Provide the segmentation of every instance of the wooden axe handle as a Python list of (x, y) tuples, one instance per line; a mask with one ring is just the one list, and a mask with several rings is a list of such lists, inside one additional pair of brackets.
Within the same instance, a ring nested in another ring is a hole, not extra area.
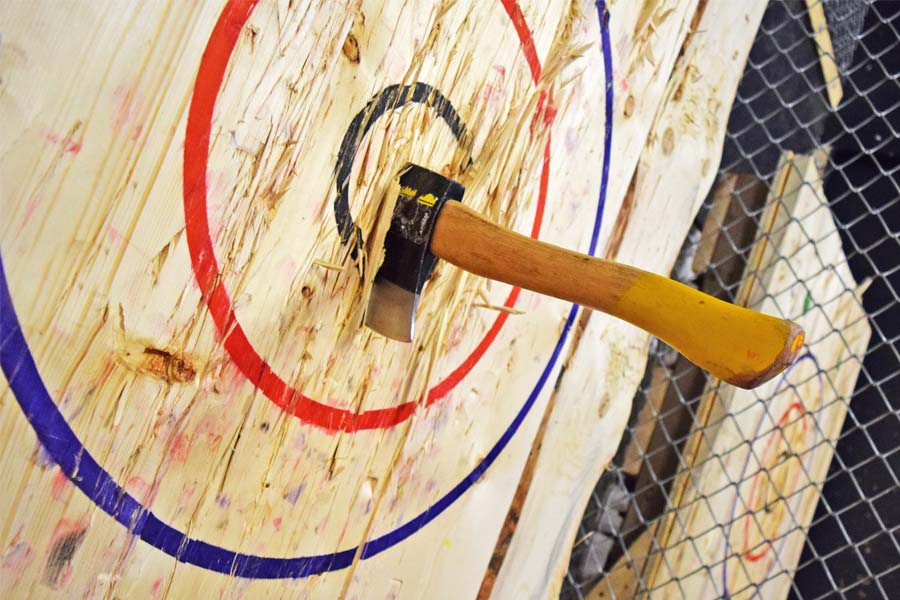
[(494, 224), (457, 201), (448, 201), (439, 215), (430, 244), (433, 254), (469, 272), (576, 303), (618, 317), (643, 329), (666, 342), (696, 364), (724, 381), (745, 388), (752, 388), (772, 378), (793, 362), (803, 344), (804, 332), (797, 324), (722, 301), (675, 281), (625, 265), (577, 253), (526, 237)]

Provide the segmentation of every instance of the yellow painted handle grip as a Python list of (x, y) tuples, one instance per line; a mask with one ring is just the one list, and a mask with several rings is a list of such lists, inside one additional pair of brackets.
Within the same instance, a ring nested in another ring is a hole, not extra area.
[(431, 250), (435, 255), (472, 273), (573, 302), (618, 317), (643, 329), (669, 344), (694, 363), (724, 381), (745, 388), (752, 388), (769, 380), (791, 364), (801, 349), (804, 338), (803, 330), (796, 324), (722, 301), (673, 280), (621, 264), (580, 254), (526, 237), (494, 224), (458, 202), (448, 201), (439, 215), (431, 243)]

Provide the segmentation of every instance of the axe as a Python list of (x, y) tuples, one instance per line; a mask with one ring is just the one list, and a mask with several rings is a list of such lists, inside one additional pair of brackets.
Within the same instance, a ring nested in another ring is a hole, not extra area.
[(529, 238), (490, 222), (462, 204), (463, 185), (417, 165), (407, 164), (399, 174), (399, 191), (384, 245), (384, 260), (375, 277), (365, 317), (365, 325), (387, 337), (408, 342), (412, 340), (416, 310), (422, 290), (439, 257), (471, 273), (555, 297), (615, 316), (643, 329), (675, 348), (692, 362), (726, 382), (749, 389), (773, 378), (793, 362), (804, 342), (804, 332), (797, 324), (722, 301), (668, 278), (611, 261), (585, 255)]

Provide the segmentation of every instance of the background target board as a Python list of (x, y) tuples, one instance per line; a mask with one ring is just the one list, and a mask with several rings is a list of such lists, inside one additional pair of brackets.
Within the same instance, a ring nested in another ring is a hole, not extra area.
[(762, 255), (754, 272), (760, 285), (747, 287), (748, 304), (764, 311), (790, 315), (806, 330), (806, 349), (785, 373), (752, 391), (722, 386), (712, 391), (716, 403), (690, 475), (692, 486), (685, 491), (671, 518), (679, 523), (665, 543), (653, 583), (666, 598), (679, 596), (749, 598), (787, 597), (805, 542), (805, 529), (812, 522), (821, 490), (860, 367), (858, 357), (864, 353), (871, 331), (859, 300), (868, 284), (857, 286), (847, 265), (838, 233), (823, 191), (820, 170), (826, 164), (824, 150), (812, 154), (783, 157), (779, 176), (783, 183), (776, 200), (766, 209), (763, 221), (771, 224), (771, 230), (758, 235), (774, 248)]
[(603, 5), (584, 12), (564, 3), (367, 3), (345, 6), (235, 0), (222, 6), (136, 6), (112, 12), (101, 6), (7, 5), (4, 21), (16, 25), (0, 42), (3, 69), (2, 214), (1, 356), (6, 385), (3, 394), (3, 547), (4, 591), (14, 595), (41, 584), (47, 593), (176, 597), (200, 586), (234, 595), (295, 590), (326, 598), (342, 592), (384, 595), (479, 585), (538, 419), (530, 414), (546, 403), (576, 311), (572, 306), (440, 266), (422, 300), (415, 345), (387, 341), (360, 326), (384, 189), (408, 159), (450, 173), (467, 185), (466, 204), (515, 229), (583, 252), (596, 249), (610, 159), (612, 93), (609, 31)]
[[(787, 542), (792, 517), (799, 512), (803, 488), (808, 485), (808, 473), (815, 471), (812, 459), (822, 434), (815, 417), (821, 406), (825, 385), (816, 356), (808, 353), (799, 357), (780, 379), (774, 390), (769, 406), (758, 419), (750, 452), (746, 455), (744, 467), (736, 479), (743, 483), (742, 490), (734, 498), (728, 526), (732, 548), (739, 548), (738, 559), (766, 572), (758, 580), (766, 579), (779, 562), (779, 558)], [(734, 560), (729, 575), (727, 555), (722, 564), (722, 581), (725, 590), (741, 589), (747, 582), (737, 582), (744, 574)], [(792, 392), (784, 393), (789, 386)]]

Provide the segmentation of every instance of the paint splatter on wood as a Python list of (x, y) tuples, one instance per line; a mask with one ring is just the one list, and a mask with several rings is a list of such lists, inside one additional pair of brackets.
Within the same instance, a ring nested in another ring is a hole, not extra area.
[(71, 563), (88, 529), (83, 524), (73, 523), (63, 521), (57, 527), (57, 531), (53, 538), (44, 569), (43, 582), (52, 588), (64, 587), (71, 577)]

